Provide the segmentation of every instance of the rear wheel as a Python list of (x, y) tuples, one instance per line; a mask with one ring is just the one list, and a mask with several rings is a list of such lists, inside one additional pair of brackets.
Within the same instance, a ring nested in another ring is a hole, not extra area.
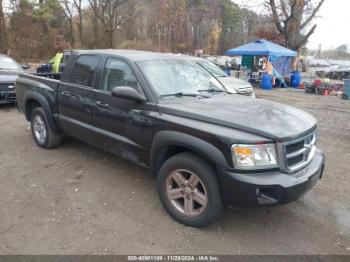
[(178, 221), (186, 225), (197, 227), (205, 226), (209, 224), (219, 217), (223, 209), (223, 204), (221, 198), (220, 192), (216, 177), (216, 173), (212, 166), (198, 156), (192, 153), (182, 153), (167, 160), (161, 168), (158, 175), (157, 180), (158, 190), (162, 204), (169, 214)]
[(44, 111), (41, 107), (38, 107), (33, 110), (31, 118), (31, 128), (33, 137), (37, 145), (43, 148), (48, 149), (56, 147), (61, 144), (62, 139), (62, 135), (55, 132), (52, 129), (48, 123), (46, 115)]

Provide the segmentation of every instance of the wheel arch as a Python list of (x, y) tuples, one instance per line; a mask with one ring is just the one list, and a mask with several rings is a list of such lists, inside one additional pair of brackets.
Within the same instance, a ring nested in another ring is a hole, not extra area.
[(199, 138), (186, 134), (174, 131), (161, 131), (154, 136), (151, 152), (150, 171), (151, 176), (156, 176), (160, 168), (166, 160), (175, 155), (184, 152), (192, 152), (196, 154), (205, 159), (214, 165), (223, 166), (229, 166), (222, 152), (217, 148), (211, 144)]
[(31, 121), (32, 114), (33, 110), (37, 107), (42, 107), (45, 113), (50, 126), (55, 132), (60, 132), (60, 130), (53, 118), (52, 112), (48, 102), (47, 101), (43, 95), (37, 93), (32, 91), (28, 91), (24, 96), (24, 104), (26, 120)]

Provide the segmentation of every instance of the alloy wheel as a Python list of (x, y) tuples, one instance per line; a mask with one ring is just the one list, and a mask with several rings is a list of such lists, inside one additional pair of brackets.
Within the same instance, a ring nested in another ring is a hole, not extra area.
[(198, 216), (202, 214), (206, 208), (208, 203), (208, 198), (207, 191), (204, 184), (197, 175), (192, 172), (188, 170), (183, 169), (179, 169), (172, 172), (168, 177), (166, 181), (166, 190), (168, 198), (171, 204), (183, 215), (190, 217), (194, 217)]
[(46, 140), (47, 134), (46, 127), (43, 119), (40, 115), (36, 115), (33, 120), (33, 124), (34, 134), (36, 139), (40, 144), (44, 144)]

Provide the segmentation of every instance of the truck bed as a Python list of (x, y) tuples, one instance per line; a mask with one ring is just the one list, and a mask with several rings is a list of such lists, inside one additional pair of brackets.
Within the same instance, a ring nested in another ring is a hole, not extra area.
[(15, 85), (16, 91), (17, 101), (18, 107), (21, 112), (25, 112), (25, 106), (24, 101), (32, 95), (40, 96), (45, 99), (49, 104), (49, 105), (52, 110), (52, 114), (58, 111), (57, 104), (57, 94), (58, 90), (59, 80), (54, 79), (43, 76), (39, 76), (34, 74), (20, 73)]

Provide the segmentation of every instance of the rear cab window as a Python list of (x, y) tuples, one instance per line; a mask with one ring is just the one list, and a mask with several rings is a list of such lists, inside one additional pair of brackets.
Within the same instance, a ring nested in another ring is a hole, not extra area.
[(76, 84), (89, 87), (93, 87), (93, 83), (99, 63), (100, 59), (100, 57), (95, 55), (80, 55), (76, 61), (75, 65), (73, 66), (73, 70), (72, 70), (70, 82), (74, 84)]

